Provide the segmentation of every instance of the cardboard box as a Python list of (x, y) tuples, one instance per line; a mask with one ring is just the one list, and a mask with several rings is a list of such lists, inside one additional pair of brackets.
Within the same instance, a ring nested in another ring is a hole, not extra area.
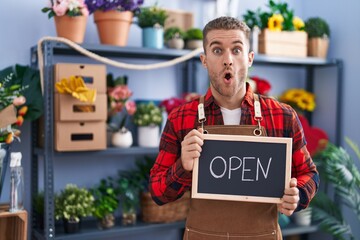
[(99, 121), (97, 122), (55, 122), (55, 133), (54, 146), (55, 150), (60, 151), (83, 151), (98, 150), (102, 150), (106, 149), (107, 145), (106, 140), (106, 121)]
[(56, 121), (97, 121), (101, 120), (106, 121), (107, 117), (107, 94), (97, 94), (96, 99), (94, 103), (82, 102), (80, 100), (76, 99), (71, 96), (67, 94), (63, 94), (55, 93), (55, 97), (54, 101), (55, 107), (54, 117)]
[(183, 30), (185, 31), (193, 27), (194, 23), (194, 18), (192, 13), (190, 12), (183, 11), (179, 10), (166, 9), (167, 15), (168, 13), (168, 18), (166, 19), (164, 29), (166, 29), (170, 27), (178, 27)]
[(60, 81), (64, 78), (68, 78), (74, 75), (83, 77), (84, 81), (88, 88), (96, 89), (98, 93), (106, 93), (106, 66), (99, 64), (79, 64), (63, 63), (59, 63), (54, 65), (55, 71), (55, 80), (56, 82)]
[(26, 240), (27, 238), (27, 222), (28, 224), (27, 216), (27, 212), (25, 211), (20, 211), (18, 212), (0, 212), (0, 239), (13, 240)]
[(303, 31), (283, 31), (279, 32), (271, 31), (268, 29), (263, 29), (259, 36), (259, 53), (269, 55), (276, 56), (299, 57), (307, 57), (307, 33)]

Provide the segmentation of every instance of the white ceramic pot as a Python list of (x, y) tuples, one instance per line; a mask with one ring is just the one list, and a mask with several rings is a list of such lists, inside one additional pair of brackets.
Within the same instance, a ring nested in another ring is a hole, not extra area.
[(133, 139), (131, 131), (125, 128), (123, 128), (118, 131), (113, 133), (112, 135), (112, 139), (111, 141), (113, 146), (119, 147), (126, 148), (130, 147), (133, 143)]
[(138, 129), (138, 145), (142, 147), (157, 147), (159, 146), (159, 142), (160, 130), (158, 125), (153, 125), (149, 126), (139, 126)]

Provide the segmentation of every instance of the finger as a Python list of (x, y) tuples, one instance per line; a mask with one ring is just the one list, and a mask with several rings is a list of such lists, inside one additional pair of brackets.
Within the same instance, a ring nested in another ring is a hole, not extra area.
[(291, 187), (293, 188), (288, 188), (284, 190), (284, 194), (287, 195), (293, 196), (294, 195), (299, 195), (299, 191), (297, 187)]
[(20, 96), (18, 97), (13, 100), (13, 104), (16, 106), (19, 106), (25, 103), (26, 101), (25, 97), (24, 96)]
[(297, 185), (297, 179), (295, 178), (291, 178), (290, 183), (290, 187), (296, 187)]

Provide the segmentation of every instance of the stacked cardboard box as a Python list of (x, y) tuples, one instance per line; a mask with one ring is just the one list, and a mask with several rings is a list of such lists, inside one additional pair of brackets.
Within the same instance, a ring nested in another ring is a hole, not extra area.
[(94, 103), (82, 102), (68, 94), (60, 94), (55, 89), (54, 99), (55, 137), (54, 142), (56, 151), (75, 151), (102, 150), (106, 148), (106, 130), (107, 108), (106, 81), (106, 69), (105, 65), (89, 64), (79, 64), (59, 63), (55, 65), (55, 82), (60, 81), (71, 76), (81, 76), (88, 88), (96, 89), (97, 93), (96, 99)]

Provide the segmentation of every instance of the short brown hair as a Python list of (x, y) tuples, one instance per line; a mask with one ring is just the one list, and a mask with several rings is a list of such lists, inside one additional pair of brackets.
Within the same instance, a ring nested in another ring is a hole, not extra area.
[(249, 27), (247, 26), (245, 22), (241, 21), (234, 17), (222, 16), (223, 17), (219, 17), (212, 20), (206, 24), (203, 30), (203, 43), (204, 49), (205, 51), (207, 33), (211, 31), (212, 30), (238, 30), (243, 31), (248, 42), (249, 44), (250, 35), (251, 31)]

